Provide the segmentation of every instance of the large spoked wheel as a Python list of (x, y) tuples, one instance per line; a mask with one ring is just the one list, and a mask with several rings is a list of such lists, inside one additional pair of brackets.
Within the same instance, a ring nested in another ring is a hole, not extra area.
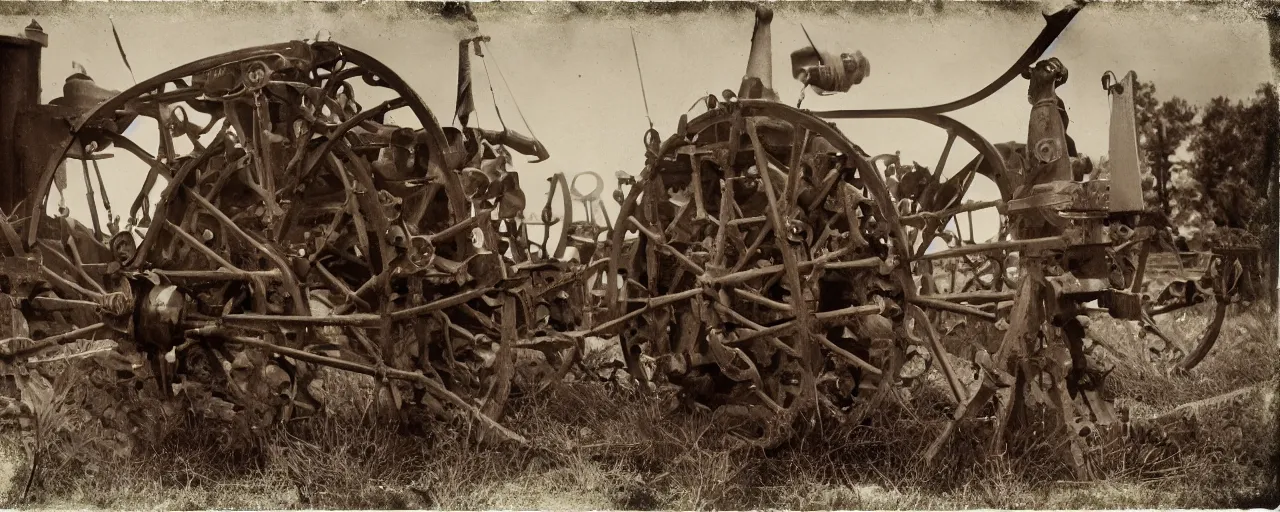
[[(379, 376), (394, 405), (417, 404), (446, 416), (445, 402), (500, 429), (489, 418), (499, 418), (511, 386), (517, 302), (508, 292), (516, 278), (500, 258), (516, 234), (500, 234), (489, 217), (505, 183), (469, 180), (465, 188), (456, 170), (493, 156), (483, 142), (462, 132), (447, 136), (420, 98), (389, 68), (361, 52), (335, 43), (296, 42), (231, 52), (179, 67), (112, 97), (87, 114), (52, 157), (39, 183), (45, 199), (35, 206), (25, 234), (27, 247), (41, 252), (55, 296), (39, 299), (49, 309), (77, 309), (85, 313), (72, 332), (76, 337), (103, 330), (133, 340), (148, 354), (165, 393), (174, 382), (173, 373), (190, 373), (196, 365), (223, 385), (236, 381), (221, 368), (253, 360), (255, 373), (286, 375), (280, 380), (249, 379), (272, 384), (253, 396), (241, 386), (225, 385), (227, 400), (246, 408), (279, 410), (279, 419), (324, 405), (308, 377), (314, 364)], [(147, 178), (129, 213), (130, 223), (113, 236), (114, 227), (86, 229), (64, 219), (61, 225), (40, 222), (59, 168), (75, 158), (93, 158), (112, 145), (132, 155)], [(138, 116), (156, 120), (160, 152), (152, 157), (116, 121)], [(356, 102), (353, 85), (356, 80), (390, 93), (391, 98), (367, 109)], [(386, 125), (387, 114), (408, 107), (422, 130)], [(153, 209), (147, 203), (161, 177), (166, 182)], [(471, 239), (475, 227), (483, 233), (483, 244)], [(209, 119), (204, 127), (192, 122), (198, 114)]]
[[(866, 156), (829, 124), (802, 111), (773, 102), (747, 100), (723, 105), (688, 122), (687, 136), (678, 134), (660, 146), (624, 202), (612, 238), (608, 293), (616, 309), (600, 330), (617, 329), (632, 375), (643, 383), (655, 376), (679, 386), (686, 398), (741, 420), (740, 433), (755, 443), (769, 447), (785, 440), (793, 419), (820, 404), (826, 410), (846, 409), (860, 390), (901, 386), (909, 351), (898, 328), (903, 322), (904, 287), (916, 286), (906, 268), (898, 264), (905, 238), (882, 178), (874, 171)], [(657, 360), (656, 373), (641, 362), (644, 353)], [(635, 241), (624, 238), (628, 232), (639, 234)]]

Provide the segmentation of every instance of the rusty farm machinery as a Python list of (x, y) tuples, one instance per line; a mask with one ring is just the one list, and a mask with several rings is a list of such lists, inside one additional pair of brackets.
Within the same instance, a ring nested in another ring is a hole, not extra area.
[[(28, 173), (19, 184), (29, 193), (0, 216), (4, 254), (0, 300), (0, 356), (13, 363), (77, 340), (115, 338), (144, 355), (164, 392), (200, 376), (219, 398), (266, 421), (306, 414), (325, 405), (310, 383), (317, 366), (377, 376), (397, 408), (413, 406), (447, 417), (462, 413), (513, 440), (521, 437), (497, 424), (513, 385), (516, 343), (537, 344), (564, 327), (553, 308), (569, 284), (561, 278), (574, 270), (540, 252), (520, 222), (526, 202), (508, 149), (546, 161), (550, 154), (538, 141), (509, 130), (496, 131), (466, 126), (471, 111), (470, 51), (481, 57), (488, 37), (471, 37), (460, 42), (459, 126), (442, 126), (431, 110), (396, 73), (370, 55), (332, 41), (297, 41), (237, 50), (179, 66), (120, 92), (103, 90), (82, 72), (67, 79), (63, 96), (47, 105), (24, 104), (13, 157)], [(147, 176), (122, 225), (106, 195), (99, 160), (127, 158)], [(66, 188), (66, 174), (78, 166), (83, 172), (93, 226), (78, 223), (62, 208), (53, 216), (44, 213), (52, 197)], [(150, 121), (159, 150), (153, 155), (138, 143), (142, 118)], [(361, 82), (388, 100), (362, 107), (354, 93)], [(408, 112), (420, 128), (397, 127), (386, 119), (393, 111)], [(15, 54), (37, 54), (43, 42), (14, 38)], [(251, 375), (252, 386), (229, 385), (227, 369)], [(95, 186), (108, 218), (100, 221)]]
[[(120, 92), (103, 90), (83, 73), (68, 78), (62, 98), (38, 105), (39, 49), (48, 42), (38, 25), (1, 41), (11, 73), (0, 110), (6, 186), (0, 196), (0, 371), (83, 340), (118, 339), (117, 350), (143, 354), (163, 392), (197, 382), (261, 422), (307, 414), (324, 406), (311, 384), (319, 366), (376, 376), (397, 408), (419, 408), (439, 417), (469, 417), (504, 439), (524, 440), (498, 422), (514, 387), (544, 387), (570, 372), (587, 337), (618, 337), (629, 374), (644, 387), (665, 380), (687, 400), (741, 420), (738, 434), (759, 446), (776, 446), (814, 414), (856, 419), (898, 390), (938, 385), (954, 404), (949, 426), (928, 453), (932, 456), (959, 423), (991, 418), (994, 450), (1033, 406), (1053, 412), (1069, 464), (1086, 474), (1087, 434), (1114, 421), (1103, 383), (1107, 371), (1091, 359), (1087, 316), (1096, 310), (1143, 325), (1187, 371), (1211, 349), (1257, 243), (1224, 239), (1199, 280), (1177, 280), (1151, 301), (1143, 293), (1148, 256), (1169, 241), (1164, 215), (1143, 208), (1133, 102), (1134, 76), (1103, 78), (1112, 105), (1110, 179), (1101, 179), (1066, 134), (1065, 108), (1054, 90), (1067, 82), (1067, 67), (1043, 55), (1083, 6), (1076, 4), (1045, 16), (1046, 26), (1017, 62), (982, 90), (950, 103), (925, 107), (814, 112), (781, 103), (772, 89), (770, 9), (758, 8), (747, 72), (738, 91), (705, 98), (707, 112), (681, 120), (673, 136), (646, 133), (646, 167), (636, 178), (619, 172), (615, 219), (602, 206), (603, 177), (553, 175), (550, 195), (537, 218), (525, 219), (526, 201), (508, 149), (546, 161), (550, 154), (534, 137), (471, 127), (470, 55), (484, 56), (485, 36), (461, 40), (457, 126), (444, 126), (398, 74), (371, 56), (333, 41), (297, 41), (233, 51), (182, 65)], [(911, 119), (946, 131), (947, 142), (933, 170), (866, 153), (832, 124), (841, 119)], [(994, 144), (946, 114), (976, 104), (1021, 77), (1029, 81), (1027, 143)], [(791, 54), (794, 76), (819, 95), (845, 93), (869, 76), (866, 57), (806, 47)], [(128, 159), (146, 177), (122, 227), (105, 194), (99, 162)], [(1160, 331), (1152, 317), (1213, 300), (1216, 314), (1193, 348), (1185, 349)], [(77, 167), (84, 178), (92, 226), (47, 211)], [(990, 243), (964, 239), (956, 218), (985, 207), (997, 209), (1006, 228)], [(517, 350), (542, 350), (551, 369), (532, 382), (518, 379)], [(980, 155), (949, 177), (942, 174), (957, 138)], [(964, 201), (977, 174), (997, 184), (1000, 200)], [(364, 107), (354, 95), (360, 82), (390, 99)], [(421, 128), (397, 127), (387, 114), (406, 109)], [(154, 126), (152, 155), (130, 126)], [(540, 243), (526, 228), (544, 225)], [(255, 385), (233, 385), (237, 371)]]
[[(761, 447), (776, 446), (816, 413), (854, 422), (893, 391), (920, 385), (931, 375), (953, 403), (949, 426), (926, 455), (932, 458), (959, 422), (985, 418), (994, 425), (991, 449), (1000, 452), (1006, 432), (1020, 423), (1031, 406), (1043, 405), (1054, 417), (1069, 465), (1087, 474), (1085, 436), (1116, 420), (1102, 384), (1108, 370), (1091, 361), (1087, 327), (1091, 310), (1100, 310), (1160, 334), (1151, 316), (1217, 299), (1216, 315), (1194, 349), (1184, 351), (1180, 366), (1190, 369), (1213, 344), (1228, 304), (1236, 299), (1243, 261), (1258, 247), (1246, 241), (1223, 242), (1200, 281), (1176, 281), (1155, 306), (1141, 299), (1147, 254), (1169, 241), (1161, 212), (1145, 212), (1141, 193), (1131, 74), (1123, 81), (1103, 78), (1113, 106), (1110, 179), (1097, 179), (1091, 160), (1078, 154), (1066, 132), (1065, 108), (1054, 90), (1067, 82), (1068, 70), (1057, 58), (1038, 60), (1084, 5), (1076, 4), (1045, 16), (1046, 26), (1017, 62), (982, 90), (947, 104), (912, 108), (814, 112), (780, 103), (772, 89), (770, 9), (758, 8), (746, 74), (738, 90), (706, 98), (707, 112), (679, 121), (677, 132), (664, 140), (647, 136), (647, 163), (626, 196), (612, 231), (606, 304), (612, 311), (592, 332), (618, 335), (634, 379), (674, 383), (691, 405), (716, 409), (733, 422), (742, 437)], [(934, 170), (902, 164), (895, 155), (870, 156), (838, 130), (832, 120), (911, 119), (946, 131), (948, 139)], [(947, 114), (981, 101), (1020, 76), (1029, 81), (1030, 114), (1027, 143), (994, 144)], [(809, 46), (791, 54), (794, 77), (821, 94), (845, 93), (869, 75), (869, 64), (860, 52), (837, 54)], [(957, 216), (983, 208), (997, 208), (1006, 227), (998, 240), (982, 244), (945, 231)], [(980, 155), (950, 177), (942, 177), (948, 154), (958, 138)], [(963, 201), (976, 174), (996, 182), (1000, 200)], [(927, 251), (939, 237), (947, 242), (946, 250)], [(949, 274), (951, 286), (942, 294), (939, 277)], [(641, 363), (641, 356), (657, 359), (655, 371)], [(1008, 253), (1019, 253), (1018, 268), (1010, 268)]]

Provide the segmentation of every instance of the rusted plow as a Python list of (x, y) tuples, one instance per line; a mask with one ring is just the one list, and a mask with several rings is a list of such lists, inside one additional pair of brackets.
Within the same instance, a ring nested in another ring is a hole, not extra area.
[[(230, 52), (180, 66), (119, 93), (101, 90), (83, 73), (69, 78), (64, 97), (36, 110), (46, 122), (24, 156), (39, 161), (39, 174), (24, 209), (4, 221), (4, 312), (17, 328), (4, 330), (1, 353), (7, 361), (19, 361), (53, 346), (85, 339), (116, 338), (143, 351), (165, 393), (200, 376), (217, 395), (266, 422), (311, 413), (325, 405), (309, 385), (317, 365), (377, 376), (397, 408), (419, 407), (439, 416), (468, 415), (508, 439), (523, 439), (496, 423), (511, 392), (518, 346), (535, 344), (550, 334), (546, 310), (565, 270), (538, 260), (519, 221), (526, 205), (507, 148), (544, 160), (550, 156), (538, 141), (510, 132), (466, 127), (467, 110), (460, 108), (463, 128), (446, 127), (396, 73), (369, 55), (338, 43), (297, 41)], [(126, 212), (112, 210), (97, 161), (113, 156), (133, 159), (131, 169), (147, 178)], [(83, 168), (93, 226), (85, 226), (61, 213), (48, 218), (45, 206), (66, 187), (66, 172)], [(154, 155), (142, 147), (143, 133), (141, 119), (151, 119), (160, 148)], [(258, 374), (253, 390), (234, 385), (226, 368)], [(386, 100), (362, 106), (354, 91), (361, 82)], [(462, 72), (466, 75), (469, 44), (479, 56), (483, 37), (461, 42)], [(388, 115), (407, 113), (419, 129), (390, 124)], [(101, 200), (108, 218), (100, 221), (97, 199)], [(458, 102), (470, 104), (469, 87)]]
[[(1082, 436), (1113, 421), (1102, 381), (1107, 372), (1088, 356), (1087, 314), (1097, 309), (1157, 332), (1150, 317), (1214, 296), (1222, 313), (1234, 295), (1248, 243), (1223, 246), (1204, 281), (1174, 286), (1154, 305), (1140, 296), (1147, 253), (1167, 238), (1158, 213), (1145, 212), (1140, 199), (1131, 81), (1104, 84), (1122, 121), (1112, 123), (1112, 180), (1094, 179), (1092, 161), (1077, 153), (1066, 131), (1065, 111), (1054, 90), (1067, 82), (1067, 69), (1056, 58), (1036, 62), (1083, 5), (1074, 5), (1045, 16), (1046, 27), (1016, 63), (983, 90), (948, 104), (914, 108), (813, 112), (779, 103), (771, 88), (770, 9), (758, 8), (746, 76), (739, 90), (707, 98), (707, 112), (679, 122), (677, 133), (662, 141), (649, 136), (646, 165), (626, 197), (611, 237), (608, 300), (613, 312), (593, 330), (619, 336), (634, 379), (675, 383), (688, 401), (736, 419), (736, 431), (758, 446), (776, 446), (789, 438), (797, 419), (816, 413), (855, 421), (889, 394), (932, 378), (956, 405), (950, 426), (925, 455), (932, 458), (959, 422), (982, 416), (995, 420), (992, 451), (1002, 452), (1006, 432), (1018, 427), (1031, 407), (1055, 414), (1065, 459), (1082, 477), (1089, 473)], [(899, 162), (896, 155), (871, 156), (837, 130), (831, 119), (913, 119), (946, 131), (948, 140), (933, 170)], [(993, 144), (946, 114), (982, 101), (1020, 76), (1029, 81), (1028, 143)], [(868, 76), (869, 65), (861, 53), (835, 54), (808, 47), (791, 54), (795, 78), (820, 93), (845, 92)], [(985, 244), (963, 239), (957, 218), (983, 208), (998, 208), (1003, 222), (999, 238)], [(942, 174), (956, 140), (969, 144), (980, 155), (949, 178)], [(976, 174), (995, 181), (1003, 197), (992, 201), (964, 201)], [(1217, 336), (1221, 313), (1182, 363), (1188, 369)], [(660, 360), (652, 376), (639, 361), (643, 353)]]
[[(960, 423), (983, 417), (995, 425), (990, 451), (997, 453), (1033, 409), (1052, 416), (1064, 458), (1081, 476), (1089, 475), (1087, 436), (1114, 421), (1103, 384), (1108, 370), (1090, 355), (1089, 315), (1100, 312), (1133, 322), (1163, 344), (1152, 350), (1179, 371), (1190, 371), (1213, 348), (1230, 304), (1248, 296), (1245, 277), (1258, 243), (1230, 232), (1213, 250), (1198, 279), (1175, 280), (1155, 295), (1147, 289), (1149, 258), (1172, 245), (1166, 220), (1142, 205), (1133, 104), (1134, 75), (1104, 77), (1103, 87), (1112, 100), (1111, 179), (1099, 179), (1089, 158), (1076, 153), (1057, 88), (1067, 83), (1067, 66), (1042, 56), (1083, 6), (1073, 5), (1045, 17), (1046, 26), (1018, 61), (982, 90), (950, 103), (925, 107), (814, 112), (780, 103), (772, 90), (769, 9), (758, 9), (746, 75), (738, 90), (705, 98), (706, 109), (663, 141), (653, 129), (646, 133), (646, 166), (637, 178), (619, 173), (616, 219), (604, 207), (605, 178), (593, 173), (553, 175), (547, 201), (536, 218), (526, 218), (526, 200), (508, 150), (546, 160), (548, 151), (532, 136), (471, 127), (470, 57), (484, 57), (485, 36), (461, 40), (457, 126), (444, 126), (396, 72), (358, 50), (330, 41), (298, 41), (234, 51), (183, 65), (121, 92), (102, 90), (83, 72), (68, 79), (62, 99), (29, 108), (18, 161), (31, 176), (26, 199), (0, 217), (0, 373), (60, 347), (109, 338), (145, 357), (162, 393), (200, 394), (268, 424), (324, 409), (315, 369), (325, 367), (374, 376), (394, 407), (480, 422), (503, 439), (525, 441), (499, 424), (508, 397), (562, 380), (581, 359), (584, 338), (618, 336), (630, 375), (641, 384), (674, 383), (688, 404), (714, 409), (737, 422), (734, 431), (758, 446), (778, 446), (813, 414), (856, 422), (900, 390), (936, 386), (954, 404), (948, 427), (925, 455), (932, 459)], [(864, 152), (832, 120), (910, 119), (946, 131), (947, 143), (932, 169)], [(947, 114), (980, 102), (1020, 77), (1028, 81), (1027, 143), (994, 144)], [(791, 54), (794, 77), (821, 95), (847, 92), (870, 76), (865, 56), (806, 47)], [(1212, 300), (1215, 314), (1191, 347), (1164, 334), (1155, 318)], [(72, 177), (83, 177), (91, 226), (74, 220), (60, 202)], [(141, 190), (125, 204), (105, 194), (112, 171), (145, 175)], [(1001, 214), (1000, 233), (989, 242), (974, 241), (972, 212), (993, 208)], [(949, 155), (958, 140), (980, 156), (947, 177)], [(997, 184), (999, 200), (967, 200), (977, 175)], [(543, 372), (522, 379), (519, 353), (542, 352)], [(362, 106), (365, 90), (381, 101)]]

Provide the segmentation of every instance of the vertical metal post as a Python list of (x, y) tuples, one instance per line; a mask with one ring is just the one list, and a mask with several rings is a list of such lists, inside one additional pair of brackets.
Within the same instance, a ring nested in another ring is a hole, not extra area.
[(1110, 211), (1114, 213), (1127, 212), (1142, 212), (1145, 208), (1142, 193), (1140, 176), (1141, 156), (1138, 140), (1135, 101), (1136, 74), (1130, 70), (1122, 80), (1119, 88), (1108, 91), (1111, 101), (1111, 108), (1108, 161), (1111, 171)]
[[(772, 78), (771, 23), (773, 16), (772, 10), (766, 6), (762, 5), (757, 7), (755, 15), (756, 23), (753, 29), (750, 52), (748, 58), (747, 68), (738, 95), (748, 99), (767, 99), (776, 101), (776, 94), (773, 90)], [(758, 81), (761, 88), (757, 91), (752, 91), (752, 84)]]
[(0, 35), (0, 208), (10, 214), (27, 193), (28, 181), (28, 170), (23, 167), (19, 158), (17, 143), (17, 122), (21, 112), (40, 103), (40, 63), (42, 49), (47, 46), (47, 36), (38, 23), (33, 20), (20, 36)]

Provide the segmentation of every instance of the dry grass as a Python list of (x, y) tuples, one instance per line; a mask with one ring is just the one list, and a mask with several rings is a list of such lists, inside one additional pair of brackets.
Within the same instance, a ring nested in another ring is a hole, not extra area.
[[(1101, 464), (1106, 480), (1095, 484), (1069, 483), (1066, 470), (1046, 449), (1033, 447), (1006, 458), (987, 458), (978, 446), (988, 435), (980, 425), (963, 428), (930, 468), (919, 457), (943, 426), (946, 402), (941, 392), (919, 392), (909, 402), (890, 400), (861, 424), (815, 424), (790, 444), (767, 452), (738, 446), (722, 433), (711, 415), (677, 410), (669, 396), (642, 396), (614, 387), (586, 381), (566, 384), (541, 395), (514, 400), (507, 423), (539, 444), (538, 451), (482, 448), (466, 443), (466, 426), (439, 424), (414, 432), (402, 431), (394, 422), (360, 414), (365, 398), (355, 399), (336, 416), (300, 421), (228, 443), (197, 428), (176, 426), (145, 452), (96, 473), (65, 464), (45, 471), (28, 506), (71, 508), (189, 509), (388, 508), (597, 510), (604, 509), (832, 509), (1077, 508), (1274, 507), (1280, 502), (1262, 492), (1275, 484), (1267, 469), (1275, 465), (1275, 393), (1256, 393), (1243, 402), (1201, 414), (1195, 440), (1154, 462), (1142, 460), (1140, 448), (1123, 447), (1104, 452)], [(1143, 349), (1119, 323), (1095, 322), (1091, 333), (1117, 350), (1117, 369), (1109, 379), (1119, 402), (1132, 405), (1135, 413), (1156, 414), (1186, 403), (1265, 381), (1276, 375), (1280, 354), (1271, 313), (1255, 309), (1232, 316), (1215, 351), (1189, 376), (1170, 375), (1143, 359)]]

